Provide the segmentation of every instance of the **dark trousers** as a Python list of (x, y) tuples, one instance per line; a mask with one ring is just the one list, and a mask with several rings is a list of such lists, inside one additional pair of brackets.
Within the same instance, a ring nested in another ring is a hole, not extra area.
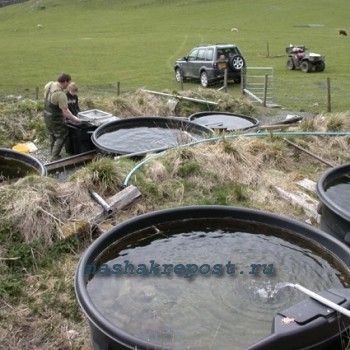
[(56, 116), (46, 112), (44, 112), (44, 118), (46, 126), (47, 133), (49, 137), (50, 141), (51, 157), (51, 161), (54, 161), (60, 159), (60, 154), (68, 136), (68, 128), (65, 122), (64, 117)]

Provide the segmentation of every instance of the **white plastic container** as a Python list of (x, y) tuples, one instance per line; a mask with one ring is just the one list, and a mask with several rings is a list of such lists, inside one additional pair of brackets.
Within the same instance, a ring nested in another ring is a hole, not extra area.
[(80, 120), (88, 122), (93, 125), (98, 126), (111, 121), (120, 119), (111, 114), (97, 109), (93, 109), (91, 110), (84, 111), (78, 113), (78, 117)]

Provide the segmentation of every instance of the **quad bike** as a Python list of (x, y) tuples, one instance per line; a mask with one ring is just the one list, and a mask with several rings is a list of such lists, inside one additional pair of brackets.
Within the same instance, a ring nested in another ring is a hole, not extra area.
[(290, 70), (294, 70), (299, 67), (303, 72), (308, 73), (314, 70), (317, 72), (322, 72), (325, 68), (325, 57), (319, 54), (315, 53), (305, 53), (308, 49), (304, 46), (300, 45), (291, 45), (285, 49), (289, 57), (287, 64), (287, 68)]

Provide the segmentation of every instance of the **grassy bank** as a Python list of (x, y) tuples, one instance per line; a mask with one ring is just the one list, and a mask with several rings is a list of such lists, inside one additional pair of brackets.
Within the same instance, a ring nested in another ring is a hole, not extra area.
[[(0, 183), (2, 221), (0, 225), (0, 295), (0, 349), (91, 349), (89, 328), (85, 317), (77, 304), (74, 292), (74, 275), (77, 264), (84, 251), (101, 233), (86, 222), (87, 218), (97, 211), (89, 196), (88, 188), (106, 197), (123, 189), (122, 184), (128, 173), (138, 164), (138, 159), (115, 160), (102, 157), (83, 168), (63, 182), (52, 176), (43, 178), (27, 177), (13, 183)], [(275, 213), (303, 221), (310, 221), (308, 215), (303, 209), (284, 200), (277, 193), (275, 187), (282, 187), (289, 191), (297, 190), (296, 181), (305, 178), (316, 181), (327, 168), (323, 163), (296, 150), (281, 138), (272, 134), (264, 137), (248, 138), (229, 138), (224, 135), (215, 142), (170, 151), (148, 162), (131, 177), (129, 183), (137, 187), (142, 194), (141, 198), (117, 213), (113, 218), (104, 222), (105, 227), (110, 227), (140, 214), (160, 209), (189, 205), (214, 204), (253, 208)], [(172, 112), (162, 98), (140, 93), (109, 100), (82, 100), (82, 106), (98, 107), (109, 111), (127, 115), (132, 111), (136, 114), (163, 115)], [(14, 113), (22, 116), (21, 129), (32, 131), (32, 137), (39, 137), (42, 130), (41, 107), (32, 103), (9, 103), (6, 110), (1, 110), (1, 121), (7, 121), (0, 133), (3, 139), (16, 138), (18, 123)], [(350, 162), (348, 151), (349, 142), (347, 137), (295, 137), (291, 140), (312, 153), (335, 164)], [(345, 113), (329, 115), (322, 115), (305, 120), (292, 130), (296, 131), (349, 131), (349, 116)], [(229, 95), (222, 93), (219, 97), (227, 109), (266, 116), (269, 110), (256, 110), (248, 101), (232, 99)], [(79, 234), (63, 240), (62, 236), (72, 228), (72, 224), (79, 225)], [(199, 110), (182, 101), (179, 113), (187, 114)], [(313, 219), (312, 224), (317, 227), (317, 222)]]

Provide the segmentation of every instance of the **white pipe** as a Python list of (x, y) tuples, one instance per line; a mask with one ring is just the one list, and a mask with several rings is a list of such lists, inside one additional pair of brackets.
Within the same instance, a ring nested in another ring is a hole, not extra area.
[(187, 131), (183, 131), (184, 135), (185, 134), (190, 138), (195, 141), (197, 141), (197, 139), (188, 132)]
[(101, 205), (105, 212), (110, 215), (111, 214), (113, 213), (113, 208), (99, 195), (95, 192), (91, 190), (89, 190), (89, 192), (92, 198), (95, 199), (96, 202)]
[(125, 154), (123, 155), (115, 156), (114, 159), (117, 160), (121, 158), (125, 158), (138, 156), (142, 156), (148, 153), (155, 153), (171, 149), (172, 148), (179, 147), (175, 145), (173, 146), (166, 146), (158, 148), (150, 149), (146, 149), (141, 151), (130, 153)]
[(244, 93), (248, 94), (250, 97), (254, 98), (257, 102), (262, 103), (263, 103), (263, 101), (251, 92), (249, 90), (245, 89), (244, 90), (243, 89)]
[(145, 89), (141, 89), (141, 91), (146, 92), (163, 96), (167, 96), (176, 98), (180, 100), (182, 99), (191, 101), (196, 102), (208, 104), (214, 105), (218, 105), (218, 103), (210, 101), (198, 99), (187, 97), (179, 95), (175, 95), (171, 94), (158, 92)]
[(323, 304), (339, 312), (348, 317), (350, 317), (350, 311), (347, 309), (335, 303), (304, 287), (298, 284), (291, 284), (293, 283), (287, 285), (295, 288)]

